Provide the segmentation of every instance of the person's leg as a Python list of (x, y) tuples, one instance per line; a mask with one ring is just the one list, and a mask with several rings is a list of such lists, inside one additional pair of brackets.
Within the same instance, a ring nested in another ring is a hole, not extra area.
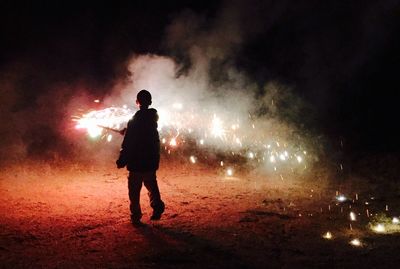
[(152, 172), (148, 172), (143, 174), (143, 182), (148, 191), (148, 193), (150, 201), (150, 205), (153, 209), (153, 214), (151, 218), (151, 219), (155, 220), (160, 219), (162, 213), (164, 212), (165, 206), (161, 198), (159, 189), (156, 178), (156, 173), (157, 172), (153, 171)]
[(140, 221), (142, 214), (140, 204), (140, 193), (142, 186), (142, 178), (140, 173), (137, 173), (129, 172), (128, 181), (128, 185), (130, 204), (131, 220), (134, 221)]

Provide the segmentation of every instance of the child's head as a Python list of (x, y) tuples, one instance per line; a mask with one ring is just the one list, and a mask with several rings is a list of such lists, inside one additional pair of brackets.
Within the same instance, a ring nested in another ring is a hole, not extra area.
[(137, 98), (136, 102), (139, 107), (147, 107), (151, 105), (152, 101), (152, 97), (150, 93), (146, 90), (142, 89), (144, 90), (139, 91), (138, 95), (137, 93)]

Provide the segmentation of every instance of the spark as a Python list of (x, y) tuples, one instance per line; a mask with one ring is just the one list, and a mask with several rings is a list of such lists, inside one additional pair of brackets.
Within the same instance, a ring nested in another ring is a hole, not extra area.
[(196, 157), (192, 155), (191, 157), (190, 155), (190, 162), (194, 164), (196, 163)]
[(88, 126), (87, 129), (88, 133), (91, 138), (95, 138), (100, 136), (102, 133), (103, 129), (101, 127), (95, 126)]
[(399, 224), (400, 222), (399, 218), (395, 217), (393, 217), (392, 222), (394, 224)]
[[(191, 145), (184, 141), (197, 141), (196, 145), (202, 147), (202, 153), (215, 152), (236, 157), (244, 157), (248, 158), (250, 162), (269, 164), (274, 164), (269, 169), (276, 171), (279, 169), (289, 169), (293, 172), (295, 167), (302, 168), (306, 167), (306, 152), (301, 146), (291, 145), (287, 141), (277, 138), (266, 138), (263, 132), (257, 129), (255, 124), (251, 122), (251, 116), (248, 122), (239, 122), (239, 117), (233, 120), (229, 117), (224, 118), (213, 111), (205, 109), (200, 112), (188, 109), (183, 103), (177, 102), (173, 102), (166, 106), (161, 106), (158, 110), (159, 117), (158, 126), (162, 144), (164, 145), (163, 149), (170, 154), (175, 152), (171, 151), (171, 147), (184, 150), (185, 145)], [(76, 129), (83, 129), (91, 139), (100, 139), (104, 138), (107, 143), (117, 138), (109, 135), (111, 130), (117, 132), (126, 128), (128, 122), (136, 111), (125, 105), (121, 107), (112, 106), (99, 110), (93, 110), (75, 117), (73, 119), (76, 123)], [(189, 110), (182, 113), (182, 109)], [(180, 135), (181, 139), (176, 138)], [(221, 166), (225, 165), (221, 162)]]
[(356, 214), (354, 212), (350, 212), (349, 216), (350, 214), (350, 220), (352, 221), (356, 221)]
[(323, 239), (324, 238), (329, 240), (333, 238), (332, 233), (328, 231), (329, 232), (327, 232), (323, 235)]
[(227, 176), (233, 176), (233, 169), (232, 168), (228, 168), (226, 171)]
[(353, 239), (349, 242), (349, 243), (354, 246), (358, 247), (362, 246), (362, 245), (361, 241), (357, 238)]
[(225, 134), (225, 131), (223, 127), (223, 124), (220, 118), (218, 118), (214, 113), (213, 121), (212, 119), (212, 124), (211, 133), (212, 133), (214, 137), (219, 138), (223, 138)]
[(77, 121), (75, 128), (78, 129), (85, 129), (91, 138), (96, 138), (101, 136), (103, 132), (103, 127), (107, 128), (118, 129), (130, 119), (134, 111), (124, 108), (116, 107), (111, 107), (101, 110), (94, 110), (72, 120)]
[(379, 223), (379, 224), (376, 225), (372, 227), (372, 230), (376, 232), (377, 233), (385, 233), (386, 231), (385, 227), (384, 225)]
[(343, 195), (338, 195), (336, 198), (337, 201), (342, 202), (344, 202), (348, 199)]
[(176, 147), (177, 145), (176, 138), (172, 138), (169, 143), (170, 146)]

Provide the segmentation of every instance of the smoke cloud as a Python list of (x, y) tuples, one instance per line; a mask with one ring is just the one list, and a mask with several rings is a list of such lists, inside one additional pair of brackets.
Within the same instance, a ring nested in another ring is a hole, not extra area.
[[(71, 117), (95, 107), (92, 100), (101, 99), (103, 106), (120, 105), (134, 106), (136, 93), (143, 88), (149, 90), (153, 95), (153, 106), (161, 112), (177, 103), (183, 104), (182, 113), (193, 112), (204, 115), (204, 119), (211, 119), (215, 113), (227, 126), (236, 122), (249, 129), (254, 124), (257, 128), (256, 132), (244, 131), (249, 143), (262, 139), (275, 138), (290, 141), (295, 145), (307, 144), (308, 133), (303, 129), (302, 122), (313, 117), (310, 108), (293, 90), (293, 84), (287, 84), (278, 78), (272, 76), (258, 79), (249, 74), (238, 59), (243, 57), (243, 51), (248, 44), (259, 38), (259, 34), (272, 30), (290, 9), (287, 0), (278, 4), (255, 1), (246, 2), (240, 1), (227, 1), (214, 13), (208, 14), (187, 9), (177, 13), (166, 27), (161, 49), (145, 54), (135, 52), (121, 62), (123, 53), (117, 53), (111, 35), (105, 35), (106, 52), (110, 55), (115, 52), (117, 60), (103, 61), (113, 66), (103, 70), (114, 70), (113, 74), (105, 78), (101, 67), (98, 75), (86, 64), (87, 58), (81, 56), (90, 53), (87, 48), (83, 49), (75, 44), (71, 45), (71, 36), (63, 37), (57, 36), (56, 41), (44, 45), (65, 50), (70, 49), (66, 57), (72, 58), (81, 72), (74, 70), (76, 66), (64, 59), (68, 64), (58, 61), (55, 65), (48, 57), (44, 60), (42, 56), (48, 53), (43, 47), (38, 55), (17, 60), (13, 63), (1, 67), (0, 90), (2, 123), (0, 160), (22, 160), (28, 158), (58, 159), (56, 158), (92, 159), (102, 155), (111, 160), (118, 154), (119, 142), (117, 138), (109, 144), (86, 140), (75, 128)], [(85, 28), (85, 35), (90, 33), (91, 25)], [(85, 25), (85, 20), (81, 18), (79, 24)], [(96, 63), (101, 62), (99, 52)], [(46, 66), (39, 66), (44, 63), (53, 63)], [(121, 48), (125, 49), (130, 46), (124, 44)]]
[[(230, 128), (236, 124), (241, 126), (241, 140), (237, 144), (249, 150), (256, 150), (273, 141), (279, 141), (291, 144), (298, 149), (310, 146), (307, 138), (310, 134), (301, 129), (301, 122), (307, 108), (306, 104), (294, 94), (290, 87), (277, 81), (270, 81), (261, 85), (250, 78), (234, 65), (235, 51), (239, 50), (243, 39), (244, 31), (241, 27), (242, 19), (238, 10), (229, 8), (223, 11), (221, 16), (217, 17), (212, 23), (189, 11), (185, 11), (182, 15), (175, 19), (167, 29), (166, 44), (171, 51), (179, 51), (172, 57), (151, 54), (143, 55), (134, 55), (128, 62), (129, 76), (117, 84), (113, 91), (104, 101), (107, 105), (124, 105), (133, 106), (137, 92), (142, 89), (148, 89), (153, 94), (153, 106), (159, 110), (161, 117), (165, 116), (177, 105), (181, 106), (178, 112), (172, 116), (187, 128), (195, 130), (192, 135), (199, 139), (207, 135), (198, 130), (209, 129), (214, 116), (222, 120), (228, 132)], [(223, 143), (219, 140), (209, 140), (210, 146), (221, 151), (232, 149), (232, 143)], [(190, 119), (193, 114), (197, 115)]]

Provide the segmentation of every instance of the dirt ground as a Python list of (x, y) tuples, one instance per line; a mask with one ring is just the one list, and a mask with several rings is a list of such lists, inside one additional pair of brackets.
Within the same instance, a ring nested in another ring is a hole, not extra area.
[[(366, 179), (359, 176), (346, 175), (344, 180), (339, 175), (320, 165), (305, 173), (288, 173), (283, 175), (251, 172), (238, 172), (229, 177), (220, 171), (205, 166), (174, 163), (168, 163), (164, 160), (157, 175), (163, 199), (167, 210), (160, 221), (149, 221), (151, 211), (145, 189), (142, 189), (143, 227), (133, 227), (129, 221), (126, 171), (116, 169), (112, 163), (108, 166), (67, 164), (57, 166), (41, 163), (3, 167), (0, 174), (0, 268), (322, 268), (398, 268), (400, 240), (398, 233), (375, 233), (367, 228), (374, 215), (382, 212), (392, 217), (399, 213), (397, 185), (383, 187), (391, 189), (390, 194), (382, 196), (378, 180), (375, 185), (366, 184)], [(345, 194), (348, 200), (344, 202), (335, 201), (336, 194)], [(358, 247), (348, 243), (355, 238), (359, 238), (362, 245)], [(329, 241), (321, 236), (329, 230), (334, 237)], [(356, 212), (357, 220), (351, 221), (348, 214), (352, 211)]]

